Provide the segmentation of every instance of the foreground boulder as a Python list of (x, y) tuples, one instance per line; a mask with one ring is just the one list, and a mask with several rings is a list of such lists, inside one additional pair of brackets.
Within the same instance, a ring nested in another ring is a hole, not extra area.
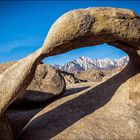
[(62, 76), (60, 75), (58, 71), (51, 66), (43, 64), (39, 64), (41, 65), (38, 65), (36, 70), (35, 75), (31, 83), (27, 89), (25, 93), (21, 99), (22, 100), (27, 102), (29, 101), (36, 102), (40, 102), (47, 101), (47, 100), (64, 93), (66, 88), (66, 85), (64, 80)]
[[(34, 112), (34, 109), (33, 111), (27, 110), (25, 111), (26, 106), (23, 111), (22, 110), (19, 110), (21, 103), (23, 107), (24, 105), (25, 107), (25, 103), (29, 105), (33, 105), (30, 103), (35, 102), (45, 102), (49, 101), (49, 99), (53, 98), (59, 95), (64, 93), (66, 86), (65, 82), (63, 78), (56, 69), (48, 65), (43, 64), (39, 64), (36, 69), (34, 77), (30, 84), (23, 95), (24, 96), (22, 96), (14, 102), (13, 106), (15, 109), (13, 110), (9, 110), (8, 114), (8, 118), (10, 118), (10, 120), (8, 121), (6, 116), (3, 116), (1, 120), (0, 121), (0, 139), (3, 140), (8, 140), (12, 139), (12, 137), (14, 134), (14, 138), (26, 124), (31, 118), (30, 117), (30, 112)], [(8, 62), (6, 63), (0, 64), (0, 73), (2, 73), (11, 66), (17, 62)], [(16, 116), (12, 117), (15, 112)], [(17, 105), (18, 107), (18, 109), (15, 108)], [(21, 115), (21, 111), (23, 116), (18, 116)], [(10, 123), (12, 126), (12, 130), (11, 128)], [(13, 135), (12, 134), (13, 131)]]
[[(16, 101), (15, 104), (20, 103), (40, 102), (44, 102), (54, 97), (64, 93), (66, 88), (66, 85), (64, 79), (59, 73), (59, 71), (58, 71), (52, 67), (53, 66), (43, 64), (39, 64), (36, 69), (34, 77), (27, 89), (26, 88), (25, 94)], [(9, 62), (1, 64), (0, 65), (1, 74), (3, 72), (16, 62)]]

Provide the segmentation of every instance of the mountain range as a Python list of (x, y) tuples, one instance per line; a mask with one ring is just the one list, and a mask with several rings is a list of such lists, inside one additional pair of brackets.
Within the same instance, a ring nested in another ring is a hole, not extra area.
[(99, 70), (105, 70), (112, 69), (118, 67), (123, 66), (127, 64), (129, 60), (129, 57), (127, 56), (125, 56), (121, 58), (113, 60), (108, 58), (102, 59), (92, 59), (88, 57), (82, 56), (83, 57), (79, 57), (79, 58), (74, 60), (62, 65), (53, 65), (53, 67), (55, 67), (57, 69), (71, 73), (81, 71), (94, 69)]

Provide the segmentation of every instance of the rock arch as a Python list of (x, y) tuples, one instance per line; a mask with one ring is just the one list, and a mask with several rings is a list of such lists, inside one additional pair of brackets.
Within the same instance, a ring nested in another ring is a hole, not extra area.
[[(139, 103), (140, 99), (139, 100), (140, 83), (139, 85), (140, 77), (140, 63), (140, 20), (139, 16), (132, 11), (127, 9), (111, 8), (88, 8), (86, 9), (82, 9), (71, 11), (65, 14), (57, 20), (51, 28), (43, 45), (40, 49), (26, 57), (22, 59), (8, 69), (0, 75), (0, 116), (2, 116), (5, 111), (10, 104), (17, 98), (22, 94), (31, 81), (38, 63), (40, 61), (46, 57), (66, 52), (67, 51), (81, 47), (92, 46), (99, 44), (106, 43), (117, 47), (127, 52), (130, 58), (130, 62), (121, 75), (125, 77), (125, 79), (122, 84), (123, 85), (123, 89), (121, 88), (122, 93), (124, 88), (125, 88), (128, 93), (128, 98), (131, 98), (134, 104)], [(119, 76), (118, 81), (119, 83)]]
[[(114, 8), (107, 7), (105, 8), (91, 8), (75, 10), (69, 12), (60, 17), (53, 25), (50, 30), (43, 45), (42, 51), (46, 53), (43, 53), (45, 57), (48, 56), (55, 55), (61, 53), (63, 53), (70, 50), (75, 49), (80, 47), (93, 46), (104, 43), (114, 46), (124, 51), (129, 55), (130, 59), (128, 66), (127, 66), (123, 72), (123, 75), (127, 77), (127, 75), (130, 79), (132, 79), (128, 76), (133, 75), (133, 80), (129, 80), (132, 85), (131, 89), (131, 93), (129, 95), (130, 98), (135, 96), (136, 97), (138, 102), (140, 102), (139, 92), (140, 86), (139, 82), (140, 62), (140, 19), (138, 15), (134, 12), (130, 10), (126, 9)], [(129, 89), (128, 92), (130, 91)]]

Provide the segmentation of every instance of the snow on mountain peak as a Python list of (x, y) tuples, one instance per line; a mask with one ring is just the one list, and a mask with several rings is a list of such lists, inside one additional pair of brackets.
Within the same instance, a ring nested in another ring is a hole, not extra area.
[(127, 56), (125, 56), (119, 59), (112, 60), (108, 58), (102, 59), (92, 59), (88, 57), (82, 56), (80, 57), (75, 60), (69, 62), (63, 65), (59, 65), (59, 67), (57, 64), (56, 68), (67, 72), (71, 72), (71, 73), (75, 71), (78, 71), (92, 69), (98, 69), (96, 70), (103, 69), (111, 69), (116, 67), (123, 66), (127, 64), (129, 60), (129, 57)]

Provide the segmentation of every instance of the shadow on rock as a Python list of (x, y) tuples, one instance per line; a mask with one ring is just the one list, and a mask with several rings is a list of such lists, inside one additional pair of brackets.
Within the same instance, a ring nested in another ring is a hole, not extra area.
[(140, 71), (135, 69), (132, 65), (128, 64), (126, 68), (121, 72), (115, 76), (101, 84), (91, 89), (85, 93), (73, 99), (66, 102), (47, 112), (42, 112), (37, 116), (27, 125), (18, 138), (20, 140), (28, 140), (32, 139), (37, 140), (41, 139), (42, 140), (50, 139), (54, 137), (64, 130), (78, 121), (82, 118), (92, 113), (103, 106), (110, 101), (113, 96), (118, 88), (125, 82), (130, 78), (135, 75)]
[[(13, 130), (13, 134), (15, 138), (17, 135), (22, 129), (30, 120), (31, 118), (45, 107), (56, 100), (69, 95), (72, 94), (76, 94), (76, 93), (81, 91), (89, 87), (88, 85), (87, 87), (85, 87), (73, 88), (66, 91), (67, 92), (62, 95), (57, 97), (55, 97), (49, 100), (45, 101), (46, 100), (38, 102), (32, 101), (33, 102), (26, 100), (18, 100), (12, 104), (9, 108), (7, 112), (8, 117)], [(48, 92), (47, 94), (43, 92), (38, 91), (29, 91), (31, 96), (31, 92), (34, 96), (38, 96), (45, 99), (45, 96), (48, 96)]]

